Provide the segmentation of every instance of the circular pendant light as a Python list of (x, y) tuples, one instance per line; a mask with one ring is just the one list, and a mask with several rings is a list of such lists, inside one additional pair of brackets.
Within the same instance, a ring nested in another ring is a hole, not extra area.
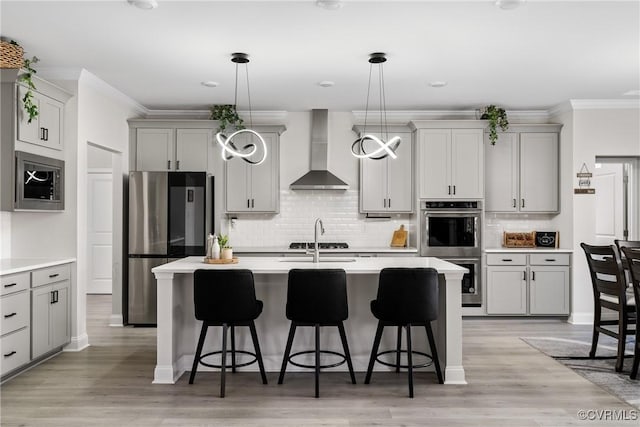
[[(380, 160), (389, 156), (393, 159), (397, 158), (396, 151), (401, 141), (401, 137), (397, 136), (389, 137), (386, 115), (386, 104), (384, 82), (383, 64), (387, 61), (385, 53), (378, 52), (370, 54), (369, 60), (370, 68), (367, 97), (365, 111), (365, 121), (362, 134), (353, 143), (351, 149), (353, 155), (357, 158), (367, 158), (375, 160)], [(367, 133), (367, 124), (369, 101), (371, 90), (372, 72), (375, 64), (378, 68), (378, 78), (380, 109), (380, 131), (379, 136)], [(368, 142), (373, 143), (375, 148), (372, 150), (367, 151)]]

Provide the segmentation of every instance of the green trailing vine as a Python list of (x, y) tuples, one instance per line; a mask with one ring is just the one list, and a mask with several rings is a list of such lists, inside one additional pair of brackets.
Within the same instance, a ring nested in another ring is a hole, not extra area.
[[(24, 109), (29, 116), (28, 123), (31, 123), (33, 119), (37, 117), (39, 113), (37, 105), (33, 101), (34, 96), (32, 91), (37, 89), (34, 84), (32, 78), (37, 72), (32, 66), (40, 61), (35, 55), (30, 59), (24, 59), (23, 68), (26, 72), (19, 74), (18, 81), (24, 84), (28, 89), (22, 99)], [(11, 39), (10, 44), (20, 46), (16, 41), (12, 40)]]
[(218, 132), (224, 132), (229, 127), (235, 128), (237, 130), (245, 128), (243, 124), (243, 119), (239, 117), (235, 105), (225, 104), (227, 105), (213, 105), (210, 109), (210, 120), (218, 120)]
[(497, 126), (501, 126), (500, 127), (502, 131), (507, 131), (509, 124), (505, 110), (494, 105), (490, 105), (481, 110), (482, 114), (480, 118), (485, 119), (489, 121), (489, 138), (491, 145), (495, 145), (498, 137), (497, 132)]

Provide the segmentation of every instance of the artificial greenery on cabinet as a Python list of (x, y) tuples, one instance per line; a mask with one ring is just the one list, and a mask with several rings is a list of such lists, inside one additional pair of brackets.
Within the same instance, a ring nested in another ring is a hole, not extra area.
[(489, 138), (491, 145), (495, 145), (498, 136), (497, 133), (497, 128), (499, 125), (502, 131), (507, 131), (509, 124), (505, 110), (494, 105), (490, 105), (481, 109), (481, 115), (479, 119), (488, 120), (489, 124)]

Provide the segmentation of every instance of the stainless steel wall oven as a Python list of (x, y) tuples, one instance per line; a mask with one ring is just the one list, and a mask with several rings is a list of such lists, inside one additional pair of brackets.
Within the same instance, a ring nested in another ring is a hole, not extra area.
[(435, 256), (469, 269), (469, 273), (465, 274), (462, 285), (462, 306), (482, 306), (482, 283), (481, 266), (482, 244), (482, 201), (421, 201), (420, 206), (421, 237), (420, 256)]

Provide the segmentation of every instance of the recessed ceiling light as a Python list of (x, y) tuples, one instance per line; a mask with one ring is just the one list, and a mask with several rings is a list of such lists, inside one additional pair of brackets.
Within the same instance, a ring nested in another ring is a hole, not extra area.
[(154, 9), (158, 7), (158, 4), (156, 0), (128, 0), (128, 3), (133, 6), (135, 6), (141, 9), (148, 10)]
[(640, 96), (640, 90), (630, 90), (624, 93), (623, 92), (623, 96)]
[(322, 81), (318, 82), (318, 85), (322, 87), (333, 87), (335, 84), (335, 82), (331, 81)]
[(342, 8), (343, 5), (341, 0), (317, 0), (316, 2), (316, 6), (329, 10), (336, 10)]
[(526, 0), (495, 0), (495, 6), (496, 6), (501, 9), (505, 10), (509, 10), (517, 8), (521, 5), (525, 3)]
[(204, 81), (200, 83), (202, 84), (201, 85), (208, 87), (212, 87), (211, 88), (219, 86), (219, 83), (214, 81)]
[(429, 86), (436, 88), (438, 88), (446, 86), (448, 83), (445, 81), (431, 81), (433, 82), (429, 82)]

